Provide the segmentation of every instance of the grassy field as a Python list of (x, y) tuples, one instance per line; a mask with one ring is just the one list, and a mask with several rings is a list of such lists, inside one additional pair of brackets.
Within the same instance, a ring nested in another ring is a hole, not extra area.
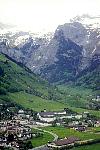
[[(91, 133), (87, 132), (79, 132), (72, 129), (68, 129), (63, 127), (43, 127), (45, 128), (41, 128), (47, 130), (47, 131), (51, 131), (59, 136), (59, 138), (63, 138), (72, 136), (77, 137), (81, 140), (90, 139), (100, 139), (100, 134)], [(30, 141), (32, 141), (32, 145), (35, 147), (48, 143), (48, 141), (53, 141), (53, 136), (47, 133), (45, 133), (44, 132), (43, 137), (40, 137), (34, 138)], [(78, 147), (71, 149), (72, 150), (100, 150), (98, 149), (100, 145), (100, 144), (91, 144), (93, 145), (89, 145)], [(99, 130), (100, 128), (95, 128), (95, 130)], [(33, 131), (38, 131), (35, 129), (33, 129)], [(91, 130), (94, 130), (94, 128), (92, 129), (91, 127)]]
[(43, 129), (50, 131), (51, 131), (59, 136), (59, 138), (61, 138), (73, 136), (77, 137), (81, 140), (90, 139), (100, 139), (100, 134), (91, 133), (87, 132), (83, 132), (75, 131), (74, 129), (70, 129), (63, 127), (46, 127)]
[(71, 149), (72, 150), (99, 150), (100, 148), (100, 143), (95, 144), (89, 145), (78, 147)]
[(63, 110), (65, 106), (64, 104), (54, 101), (50, 100), (46, 100), (36, 96), (26, 93), (20, 92), (16, 92), (18, 93), (10, 93), (10, 98), (15, 102), (25, 107), (25, 108), (29, 108), (34, 110), (36, 111), (40, 111), (46, 109), (48, 110), (46, 111), (50, 111)]
[(83, 97), (85, 98), (87, 96), (91, 94), (92, 94), (92, 90), (90, 89), (85, 88), (77, 86), (65, 85), (58, 85), (58, 88), (63, 91), (67, 93), (66, 94), (74, 95), (79, 94)]
[(26, 108), (30, 108), (36, 111), (40, 111), (46, 109), (48, 110), (46, 111), (55, 111), (59, 110), (57, 111), (64, 109), (66, 107), (70, 108), (70, 109), (79, 113), (86, 112), (84, 111), (88, 111), (91, 112), (89, 113), (98, 117), (100, 117), (100, 111), (90, 110), (79, 108), (74, 107), (70, 107), (69, 105), (55, 101), (51, 100), (47, 100), (40, 98), (42, 97), (34, 96), (34, 95), (22, 92), (17, 92), (15, 93), (9, 93), (9, 96), (12, 100), (13, 101), (25, 107)]
[(51, 110), (57, 110), (64, 109), (65, 105), (60, 103), (61, 102), (57, 102), (57, 99), (61, 99), (62, 97), (54, 86), (50, 86), (48, 82), (42, 79), (33, 73), (27, 68), (25, 67), (21, 67), (21, 63), (20, 66), (16, 63), (2, 54), (0, 54), (0, 103), (8, 101), (12, 101), (17, 103), (15, 104), (19, 104), (26, 108), (28, 108), (32, 109), (36, 111), (40, 111), (44, 109)]
[[(31, 141), (34, 148), (35, 147), (43, 145), (48, 143), (48, 141), (52, 142), (54, 138), (51, 134), (44, 132), (43, 131), (43, 136), (35, 138), (34, 137)], [(38, 131), (39, 130), (33, 129), (33, 133), (34, 131)]]
[(19, 104), (25, 107), (26, 108), (30, 108), (36, 111), (40, 111), (46, 109), (48, 110), (46, 111), (54, 111), (58, 110), (58, 111), (63, 109), (67, 107), (76, 112), (81, 113), (82, 113), (87, 111), (91, 113), (89, 114), (95, 115), (95, 116), (100, 118), (100, 111), (93, 110), (89, 110), (81, 108), (72, 107), (66, 104), (51, 100), (46, 100), (34, 95), (22, 92), (17, 92), (15, 93), (9, 93), (9, 97), (13, 100), (11, 101), (14, 101)]
[(89, 89), (81, 87), (68, 85), (59, 85), (57, 86), (59, 90), (65, 94), (65, 98), (64, 102), (68, 104), (70, 105), (68, 106), (75, 107), (85, 107), (88, 102), (90, 99), (92, 95), (93, 94), (91, 89)]
[[(100, 134), (91, 133), (87, 132), (79, 132), (72, 129), (68, 129), (63, 127), (45, 127), (45, 130), (52, 131), (52, 132), (57, 134), (59, 137), (60, 138), (62, 138), (72, 136), (77, 137), (82, 140), (89, 139), (100, 139)], [(76, 147), (70, 150), (99, 150), (100, 148), (100, 143), (98, 143), (96, 144), (89, 145), (78, 147)], [(91, 128), (92, 131), (99, 131), (100, 129), (100, 127), (96, 128)]]

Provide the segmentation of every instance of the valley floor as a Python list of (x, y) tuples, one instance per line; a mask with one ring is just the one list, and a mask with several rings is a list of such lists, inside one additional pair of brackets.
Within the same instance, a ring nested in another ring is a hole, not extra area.
[[(47, 131), (48, 132), (44, 132), (44, 136), (42, 138), (40, 137), (36, 139), (32, 139), (33, 146), (36, 147), (47, 144), (49, 142), (47, 141), (52, 142), (53, 138), (54, 137), (50, 134), (53, 133), (59, 137), (57, 138), (63, 138), (72, 136), (80, 138), (81, 140), (96, 139), (100, 139), (100, 132), (99, 134), (95, 134), (94, 130), (100, 131), (100, 127), (96, 128), (91, 128), (89, 129), (93, 132), (86, 131), (88, 132), (82, 132), (76, 131), (72, 129), (69, 129), (65, 127), (60, 127), (62, 126), (58, 127), (43, 127), (39, 129), (33, 128), (33, 132), (35, 130)], [(96, 143), (96, 144), (87, 145), (83, 146), (79, 146), (71, 149), (72, 150), (93, 150), (91, 149), (95, 150), (99, 150), (100, 146), (100, 143)], [(42, 149), (45, 147), (41, 148)]]
[(100, 148), (100, 143), (95, 144), (89, 145), (78, 147), (71, 149), (72, 150), (99, 150)]

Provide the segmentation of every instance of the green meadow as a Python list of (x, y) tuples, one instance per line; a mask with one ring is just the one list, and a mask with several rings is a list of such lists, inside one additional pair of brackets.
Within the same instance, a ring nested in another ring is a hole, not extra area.
[(77, 137), (81, 140), (84, 140), (87, 139), (85, 140), (90, 139), (100, 139), (100, 134), (91, 133), (87, 131), (88, 132), (80, 132), (73, 129), (69, 129), (64, 127), (45, 127), (42, 129), (48, 130), (46, 131), (51, 131), (59, 136), (59, 138), (63, 138), (72, 136)]
[(18, 92), (16, 93), (10, 93), (9, 95), (12, 100), (13, 101), (23, 106), (23, 107), (33, 109), (35, 111), (41, 111), (45, 109), (48, 111), (64, 110), (62, 109), (64, 109), (65, 105), (59, 102), (54, 101), (50, 100), (46, 100), (41, 98), (42, 97), (34, 96), (34, 95), (22, 92)]
[(100, 143), (96, 143), (98, 144), (93, 144), (84, 146), (76, 147), (70, 150), (99, 150), (100, 148)]

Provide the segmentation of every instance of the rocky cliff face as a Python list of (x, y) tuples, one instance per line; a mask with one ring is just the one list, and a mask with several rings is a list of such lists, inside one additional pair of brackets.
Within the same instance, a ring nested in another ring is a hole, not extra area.
[(51, 58), (49, 56), (49, 52), (47, 51), (47, 47), (49, 42), (52, 37), (52, 35), (53, 34), (49, 33), (46, 35), (41, 36), (43, 37), (39, 37), (38, 35), (31, 33), (20, 31), (16, 32), (10, 32), (3, 34), (0, 35), (0, 52), (6, 54), (11, 57), (17, 61), (22, 63), (28, 67), (33, 71), (35, 72), (39, 72), (41, 66), (45, 65), (45, 61), (46, 63), (48, 60), (48, 64), (51, 60)]
[(65, 38), (69, 38), (70, 39), (77, 44), (83, 46), (83, 70), (88, 64), (88, 59), (91, 59), (94, 54), (99, 53), (100, 53), (99, 49), (100, 47), (100, 26), (95, 28), (94, 29), (92, 25), (85, 25), (79, 22), (74, 22), (74, 21), (72, 22), (58, 27), (58, 30), (62, 30), (64, 34)]
[(86, 68), (79, 73), (75, 80), (75, 84), (79, 86), (83, 86), (89, 88), (90, 88), (97, 91), (98, 95), (100, 94), (100, 54), (95, 54), (91, 60), (90, 63), (89, 67)]
[[(42, 76), (47, 79), (51, 82), (55, 82), (63, 80), (69, 81), (67, 80), (73, 80), (74, 78), (80, 71), (81, 62), (82, 56), (83, 47), (82, 47), (78, 45), (74, 42), (68, 38), (65, 38), (64, 34), (62, 30), (59, 30), (55, 35), (53, 40), (51, 41), (56, 41), (57, 45), (58, 46), (55, 46), (55, 50), (56, 52), (54, 56), (55, 59), (51, 62), (53, 63), (48, 65), (49, 66), (43, 67), (42, 66), (41, 72), (40, 70)], [(49, 48), (51, 45), (51, 43), (49, 43)], [(55, 43), (53, 44), (54, 46), (55, 44)]]
[(43, 37), (37, 37), (33, 34), (30, 34), (26, 32), (19, 32), (15, 34), (8, 34), (2, 35), (0, 36), (1, 40), (0, 45), (0, 51), (8, 55), (17, 61), (22, 63), (28, 67), (34, 72), (49, 80), (50, 82), (67, 81), (71, 80), (71, 81), (78, 77), (81, 73), (92, 65), (98, 66), (98, 64), (100, 65), (99, 59), (95, 59), (98, 61), (93, 61), (95, 57), (96, 58), (100, 56), (100, 17), (92, 17), (85, 15), (83, 15), (83, 16), (75, 18), (68, 23), (58, 26), (57, 30), (55, 31), (54, 36), (51, 34), (46, 35)]

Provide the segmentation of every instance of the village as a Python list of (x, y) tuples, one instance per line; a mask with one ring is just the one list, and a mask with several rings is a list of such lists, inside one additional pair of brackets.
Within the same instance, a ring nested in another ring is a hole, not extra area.
[[(40, 112), (33, 112), (32, 110), (18, 109), (15, 113), (11, 113), (10, 110), (10, 106), (6, 107), (7, 116), (9, 116), (9, 118), (2, 117), (3, 114), (0, 115), (1, 116), (0, 125), (0, 149), (7, 147), (13, 148), (20, 149), (27, 145), (27, 149), (31, 149), (33, 148), (32, 146), (31, 139), (36, 138), (42, 134), (44, 134), (39, 131), (37, 132), (33, 132), (32, 128), (38, 128), (50, 126), (54, 126), (52, 127), (58, 126), (58, 127), (62, 126), (66, 128), (73, 129), (76, 131), (82, 132), (86, 132), (88, 129), (89, 131), (88, 127), (100, 127), (100, 120), (90, 114), (89, 112), (77, 113), (73, 111), (68, 108), (64, 108), (64, 110), (56, 111), (51, 111), (49, 112), (45, 109)], [(62, 139), (55, 139), (57, 140), (52, 142), (54, 143), (49, 143), (46, 145), (50, 148), (60, 147), (58, 148), (60, 148), (66, 145), (74, 144), (80, 141), (81, 140), (73, 135), (70, 137)], [(0, 106), (4, 108), (3, 104), (0, 105)]]

